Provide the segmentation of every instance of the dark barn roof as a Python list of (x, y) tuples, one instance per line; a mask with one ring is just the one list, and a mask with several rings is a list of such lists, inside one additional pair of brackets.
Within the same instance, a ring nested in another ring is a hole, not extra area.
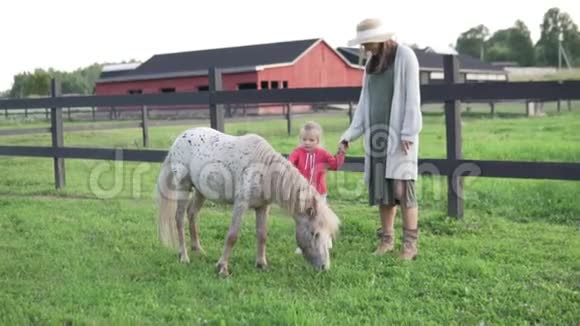
[[(419, 49), (414, 49), (416, 55), (419, 62), (420, 69), (443, 70), (443, 56), (444, 55)], [(502, 67), (495, 66), (464, 54), (459, 54), (459, 62), (461, 70), (469, 70), (492, 71), (500, 72), (503, 71)], [(349, 60), (352, 64), (358, 64), (359, 48), (339, 47), (338, 51)]]
[(195, 72), (206, 71), (211, 67), (224, 68), (251, 68), (266, 65), (291, 63), (312, 46), (321, 40), (319, 39), (304, 40), (234, 47), (175, 53), (155, 55), (135, 69), (116, 76), (108, 76), (100, 75), (103, 82), (105, 78), (122, 79), (140, 79), (150, 77), (183, 74)]

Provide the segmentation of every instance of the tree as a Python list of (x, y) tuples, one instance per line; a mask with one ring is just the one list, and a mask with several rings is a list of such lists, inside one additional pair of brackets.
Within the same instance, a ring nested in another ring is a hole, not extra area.
[(530, 32), (526, 25), (522, 21), (517, 20), (512, 28), (505, 29), (496, 31), (486, 43), (487, 54), (486, 57), (487, 61), (512, 61), (516, 62), (521, 66), (532, 66), (535, 62), (535, 56), (534, 47), (530, 36)]
[(486, 59), (489, 61), (512, 61), (513, 54), (509, 43), (510, 39), (510, 29), (497, 30), (486, 43), (487, 52)]
[(536, 53), (536, 59), (539, 64), (544, 65), (549, 65), (554, 66), (558, 64), (558, 39), (561, 32), (563, 39), (562, 45), (569, 55), (571, 60), (578, 62), (580, 59), (580, 33), (578, 27), (567, 13), (561, 12), (559, 8), (550, 8), (544, 15), (543, 21), (541, 25), (541, 36), (535, 47)]
[(489, 36), (489, 32), (488, 28), (481, 24), (477, 26), (472, 28), (462, 33), (457, 40), (456, 44), (456, 48), (459, 53), (467, 54), (474, 57), (478, 57), (483, 59), (485, 51), (485, 39)]
[(19, 75), (14, 76), (14, 81), (13, 86), (10, 92), (11, 97), (19, 98), (26, 97), (32, 95), (48, 95), (49, 91), (51, 75), (50, 73), (41, 69), (36, 69), (33, 74), (28, 72), (17, 74)]
[(9, 93), (10, 97), (18, 98), (25, 97), (32, 95), (50, 95), (50, 82), (51, 78), (55, 78), (60, 81), (61, 85), (62, 94), (77, 94), (88, 95), (93, 93), (94, 88), (96, 81), (101, 73), (102, 65), (98, 64), (93, 65), (70, 72), (64, 72), (55, 70), (51, 68), (47, 70), (37, 69), (32, 73), (26, 72), (15, 75), (13, 85)]

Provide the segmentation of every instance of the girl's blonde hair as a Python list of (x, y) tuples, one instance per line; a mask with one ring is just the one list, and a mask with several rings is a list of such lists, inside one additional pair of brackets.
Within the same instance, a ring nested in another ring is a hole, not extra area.
[(308, 121), (301, 127), (300, 131), (300, 135), (301, 139), (306, 133), (316, 135), (314, 136), (318, 138), (320, 144), (322, 141), (323, 128), (317, 123), (313, 121)]

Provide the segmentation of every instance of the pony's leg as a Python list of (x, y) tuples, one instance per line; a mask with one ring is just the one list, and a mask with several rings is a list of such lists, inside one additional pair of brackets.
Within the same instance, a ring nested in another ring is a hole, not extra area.
[(184, 199), (180, 198), (177, 202), (177, 208), (175, 217), (176, 221), (178, 235), (179, 247), (179, 251), (180, 261), (183, 263), (190, 263), (185, 243), (185, 227), (184, 229), (185, 212), (188, 200), (187, 198)]
[(248, 202), (245, 200), (237, 200), (234, 204), (232, 217), (232, 221), (227, 235), (225, 241), (225, 246), (221, 257), (216, 265), (219, 274), (223, 276), (229, 275), (228, 263), (229, 257), (236, 242), (238, 238), (239, 232), (244, 214), (248, 207)]
[(256, 263), (256, 267), (263, 269), (267, 268), (266, 250), (267, 232), (267, 219), (269, 210), (269, 206), (265, 206), (256, 209), (256, 230), (257, 248)]
[(192, 185), (187, 176), (187, 169), (182, 165), (177, 164), (171, 167), (174, 174), (174, 183), (176, 187), (176, 196), (177, 206), (175, 218), (177, 229), (179, 248), (179, 256), (182, 263), (190, 263), (185, 243), (185, 234), (184, 225), (185, 213)]
[(198, 191), (194, 191), (194, 194), (192, 198), (189, 203), (188, 209), (187, 209), (190, 228), (190, 233), (192, 244), (192, 251), (205, 255), (203, 248), (201, 247), (199, 235), (197, 225), (198, 216), (202, 206), (205, 201), (205, 197)]

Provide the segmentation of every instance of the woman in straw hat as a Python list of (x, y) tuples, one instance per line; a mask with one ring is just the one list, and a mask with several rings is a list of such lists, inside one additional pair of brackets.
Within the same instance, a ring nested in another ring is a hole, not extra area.
[(418, 223), (418, 208), (415, 192), (415, 182), (418, 172), (418, 156), (419, 136), (422, 126), (422, 120), (420, 108), (420, 90), (418, 61), (412, 49), (395, 41), (392, 33), (386, 31), (379, 19), (365, 19), (357, 25), (356, 38), (349, 42), (349, 46), (360, 45), (367, 55), (361, 93), (355, 114), (351, 124), (341, 137), (340, 149), (344, 151), (348, 149), (349, 143), (363, 135), (365, 147), (365, 182), (368, 187), (369, 201), (370, 205), (378, 205), (382, 227), (377, 231), (380, 241), (374, 254), (381, 255), (394, 250), (394, 220), (399, 204), (403, 218), (403, 242), (400, 257), (405, 260), (414, 259), (417, 255)]

